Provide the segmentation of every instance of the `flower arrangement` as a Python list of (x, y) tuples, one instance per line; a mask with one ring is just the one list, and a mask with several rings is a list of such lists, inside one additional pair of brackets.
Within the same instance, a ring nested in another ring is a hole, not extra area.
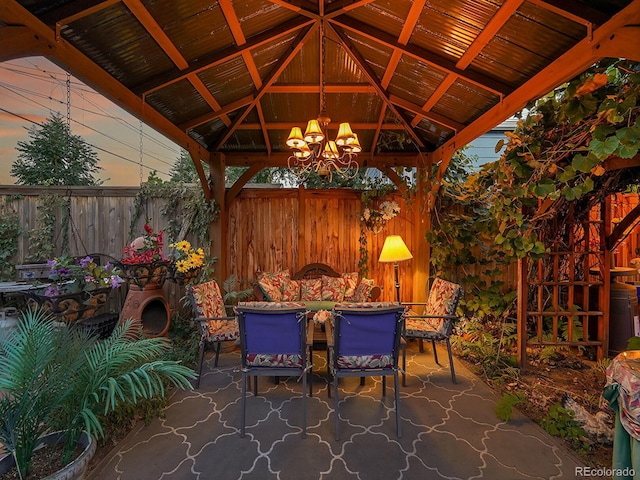
[(119, 264), (124, 278), (135, 285), (141, 290), (150, 287), (155, 288), (163, 284), (169, 272), (170, 262), (163, 254), (163, 238), (164, 232), (161, 230), (155, 233), (150, 225), (145, 223), (143, 236), (137, 238), (123, 249), (124, 256)]
[(175, 269), (178, 273), (186, 273), (193, 270), (199, 269), (204, 265), (205, 254), (202, 248), (193, 249), (189, 241), (183, 240), (168, 245), (169, 247), (174, 248), (175, 252), (172, 257)]
[(124, 255), (121, 262), (126, 265), (132, 265), (150, 263), (157, 261), (167, 261), (162, 251), (163, 247), (163, 238), (164, 232), (161, 230), (155, 233), (150, 225), (145, 222), (143, 236), (137, 238), (130, 244), (124, 247), (123, 251)]
[(98, 265), (92, 257), (76, 258), (61, 256), (48, 261), (47, 264), (50, 268), (49, 279), (53, 281), (45, 290), (44, 295), (48, 297), (52, 297), (68, 293), (89, 292), (108, 287), (114, 289), (119, 287), (123, 282), (118, 270), (114, 265), (108, 263), (104, 266)]
[(400, 208), (397, 202), (388, 200), (381, 203), (378, 209), (366, 207), (362, 213), (361, 220), (367, 228), (377, 234), (385, 225), (387, 221), (399, 214)]
[(313, 319), (314, 323), (322, 325), (324, 325), (326, 321), (331, 319), (331, 313), (327, 310), (319, 310), (314, 314)]

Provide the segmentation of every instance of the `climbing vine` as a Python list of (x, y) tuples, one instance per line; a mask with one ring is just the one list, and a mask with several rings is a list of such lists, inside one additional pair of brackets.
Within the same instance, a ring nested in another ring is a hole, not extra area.
[(61, 228), (61, 232), (63, 236), (60, 247), (63, 254), (69, 252), (69, 235), (68, 231), (70, 222), (68, 204), (69, 200), (57, 195), (41, 195), (37, 201), (37, 209), (36, 226), (29, 231), (29, 249), (26, 259), (34, 262), (43, 262), (48, 259), (53, 258), (57, 252), (55, 242), (57, 216), (56, 214), (58, 210), (62, 210)]
[(500, 274), (504, 267), (526, 256), (534, 259), (543, 256), (552, 241), (561, 241), (563, 233), (554, 228), (559, 219), (571, 218), (574, 223), (587, 217), (592, 206), (600, 204), (609, 195), (636, 187), (640, 178), (640, 168), (608, 169), (605, 162), (614, 159), (630, 159), (637, 156), (640, 146), (640, 124), (639, 117), (640, 71), (639, 64), (620, 60), (610, 60), (597, 66), (530, 105), (507, 140), (498, 144), (496, 150), (505, 147), (505, 151), (496, 162), (487, 164), (474, 173), (460, 164), (452, 163), (438, 196), (433, 231), (426, 236), (432, 247), (431, 261), (436, 271), (473, 264), (486, 267), (482, 276), (464, 276), (467, 312), (472, 315), (498, 317), (511, 303), (512, 293), (506, 295), (493, 279)]
[(4, 204), (0, 209), (0, 278), (4, 281), (10, 280), (15, 278), (16, 268), (11, 260), (18, 250), (18, 239), (22, 232), (18, 217), (17, 212)]
[(144, 212), (144, 206), (147, 199), (152, 197), (164, 199), (166, 202), (160, 212), (166, 220), (167, 226), (164, 230), (168, 233), (170, 242), (183, 239), (190, 230), (203, 242), (209, 241), (209, 225), (216, 220), (220, 213), (219, 205), (213, 200), (207, 201), (201, 187), (179, 182), (166, 182), (158, 181), (144, 183), (140, 188), (134, 200), (134, 211), (130, 227), (129, 235), (132, 240), (138, 233), (136, 229), (139, 221)]

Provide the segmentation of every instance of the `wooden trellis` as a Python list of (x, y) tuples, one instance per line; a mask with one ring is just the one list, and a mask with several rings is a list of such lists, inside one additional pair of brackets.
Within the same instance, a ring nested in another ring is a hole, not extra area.
[[(625, 195), (619, 194), (608, 198), (602, 205), (592, 210), (589, 219), (583, 223), (572, 222), (570, 218), (559, 219), (555, 225), (556, 237), (547, 254), (541, 259), (535, 261), (524, 259), (519, 264), (519, 310), (518, 314), (519, 336), (519, 362), (521, 366), (526, 366), (526, 347), (551, 345), (595, 348), (597, 360), (609, 355), (610, 299), (611, 293), (611, 267), (629, 267), (631, 258), (638, 256), (640, 231), (635, 226), (640, 215), (638, 207), (638, 195)], [(637, 280), (637, 274), (626, 277), (617, 277), (619, 281), (630, 282)]]

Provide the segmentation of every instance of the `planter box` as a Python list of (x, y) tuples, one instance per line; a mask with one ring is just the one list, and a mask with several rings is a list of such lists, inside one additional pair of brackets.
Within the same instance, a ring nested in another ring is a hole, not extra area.
[(48, 279), (50, 272), (51, 268), (45, 263), (43, 264), (28, 264), (18, 265), (15, 267), (18, 275), (18, 279), (29, 280), (44, 279)]

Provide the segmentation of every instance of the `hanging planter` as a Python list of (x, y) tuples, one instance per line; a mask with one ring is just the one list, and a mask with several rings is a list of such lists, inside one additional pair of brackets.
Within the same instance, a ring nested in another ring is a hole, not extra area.
[(134, 264), (127, 264), (120, 262), (116, 262), (121, 271), (121, 277), (127, 281), (130, 286), (134, 285), (141, 290), (160, 288), (163, 284), (169, 274), (171, 262), (164, 260), (158, 260), (153, 262)]
[(172, 263), (170, 270), (170, 280), (176, 283), (181, 286), (193, 283), (197, 280), (201, 272), (201, 268), (199, 267), (183, 272), (178, 271), (176, 267)]
[(192, 248), (190, 241), (182, 240), (169, 245), (173, 250), (170, 256), (172, 260), (170, 271), (170, 279), (182, 286), (194, 282), (199, 276), (205, 261), (205, 254), (202, 248)]
[(129, 286), (135, 286), (141, 290), (149, 288), (157, 289), (161, 287), (168, 275), (171, 262), (166, 259), (162, 253), (163, 241), (163, 231), (161, 230), (156, 234), (148, 224), (144, 224), (144, 235), (135, 239), (132, 243), (124, 247), (124, 256), (121, 261), (116, 263), (121, 271), (120, 276), (129, 282)]

